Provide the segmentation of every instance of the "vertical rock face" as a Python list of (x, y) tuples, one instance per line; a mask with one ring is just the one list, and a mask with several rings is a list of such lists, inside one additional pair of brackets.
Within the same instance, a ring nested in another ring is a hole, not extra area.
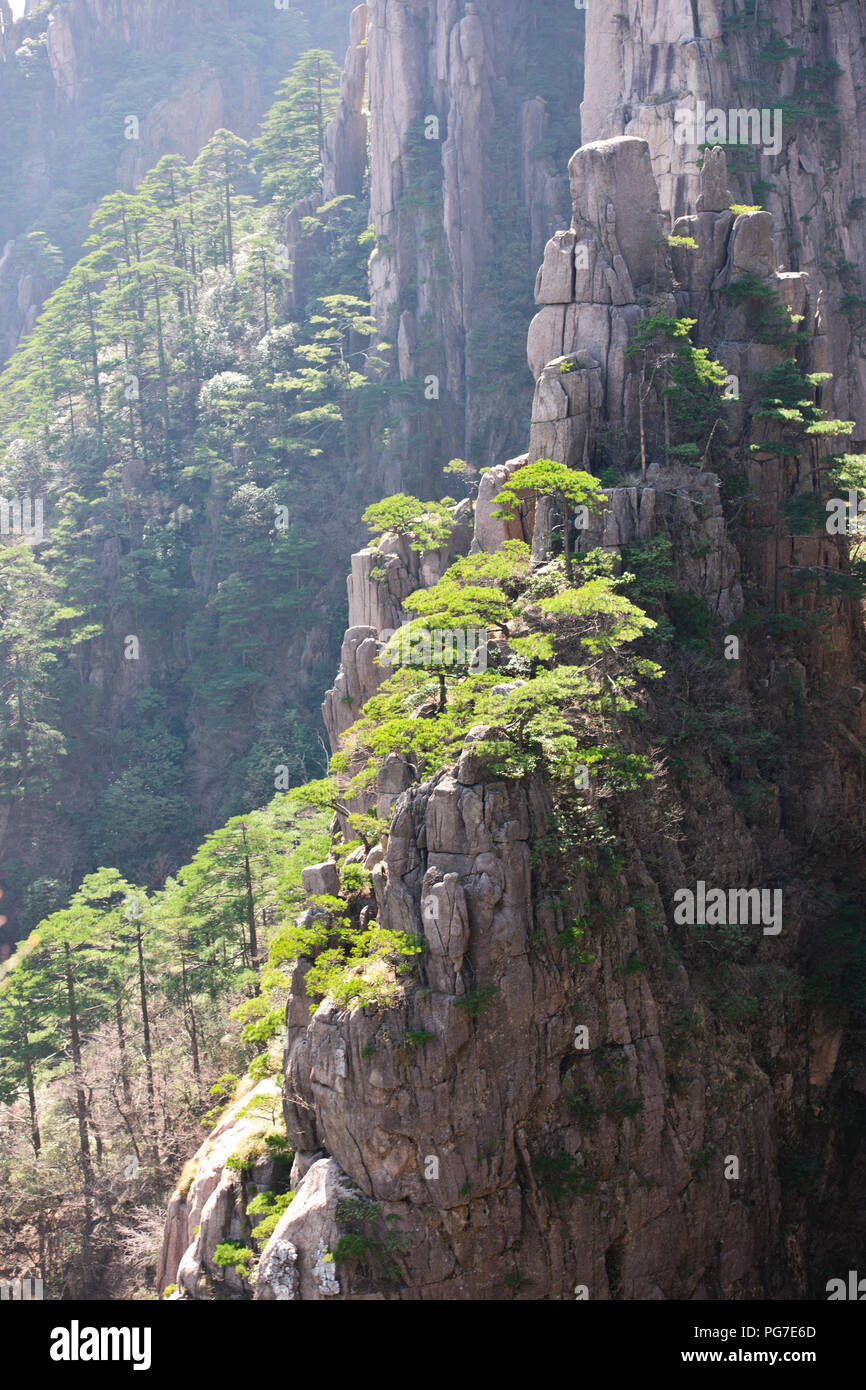
[[(70, 35), (85, 51), (96, 30), (104, 36), (152, 48), (163, 47), (170, 43), (177, 8), (172, 0), (104, 0), (70, 0), (70, 3), (54, 12), (55, 41), (60, 42), (60, 35)], [(194, 0), (184, 6), (194, 24), (201, 25), (209, 18), (226, 19), (229, 13), (228, 0), (216, 0), (212, 5), (206, 0)]]
[(549, 456), (572, 466), (587, 466), (600, 414), (613, 429), (623, 429), (633, 438), (637, 422), (637, 383), (623, 355), (632, 332), (650, 298), (671, 293), (673, 283), (665, 245), (661, 244), (661, 213), (647, 145), (641, 140), (620, 138), (586, 145), (576, 152), (570, 164), (573, 205), (572, 230), (558, 233), (547, 245), (536, 285), (536, 299), (541, 306), (530, 327), (527, 347), (529, 366), (537, 382), (532, 412), (529, 462)]
[(703, 597), (711, 611), (729, 624), (743, 615), (744, 599), (740, 578), (740, 558), (726, 531), (719, 478), (713, 473), (689, 474), (684, 470), (678, 475), (667, 475), (664, 484), (606, 490), (608, 503), (580, 534), (578, 548), (582, 553), (598, 546), (619, 555), (627, 544), (663, 534), (671, 543), (673, 558), (682, 587)]
[(326, 131), (324, 165), (323, 198), (325, 202), (339, 195), (361, 196), (366, 171), (368, 122), (364, 103), (366, 78), (366, 54), (368, 11), (365, 3), (354, 8), (350, 17), (350, 37), (341, 80), (340, 103), (337, 115)]
[[(323, 1228), (335, 1226), (336, 1201), (350, 1179), (401, 1227), (406, 1262), (394, 1297), (417, 1299), (504, 1298), (515, 1267), (535, 1298), (567, 1299), (583, 1284), (593, 1299), (751, 1296), (778, 1291), (784, 1283), (774, 1158), (776, 1138), (771, 1084), (759, 1069), (748, 1063), (738, 1096), (727, 1090), (711, 1048), (677, 1098), (669, 1090), (665, 1037), (674, 995), (689, 986), (682, 976), (622, 976), (629, 958), (655, 959), (658, 942), (620, 892), (576, 874), (571, 890), (577, 910), (600, 890), (610, 914), (595, 964), (570, 971), (558, 968), (552, 939), (563, 926), (561, 909), (540, 902), (533, 887), (530, 848), (547, 827), (550, 809), (543, 780), (520, 784), (477, 781), (471, 753), (455, 769), (403, 795), (397, 804), (385, 859), (373, 872), (380, 922), (395, 930), (423, 932), (427, 943), (423, 988), (409, 988), (390, 1009), (339, 1010), (324, 1002), (309, 1021), (299, 968), (290, 1005), (284, 1094), (289, 1139), (305, 1164), (324, 1147), (344, 1179), (329, 1204), (313, 1165), (265, 1251), (258, 1297), (319, 1297), (313, 1276)], [(744, 1155), (767, 1179), (744, 1200), (734, 1184), (702, 1180), (701, 1156), (715, 1150)], [(302, 1271), (288, 1293), (275, 1292), (270, 1271), (288, 1262)], [(489, 1005), (479, 1014), (460, 1005), (479, 986), (489, 990)], [(593, 1045), (588, 1053), (575, 1052), (577, 1017), (586, 1022)], [(562, 1083), (578, 1097), (579, 1121), (562, 1112)], [(557, 1163), (569, 1175), (567, 1200), (551, 1176)], [(341, 1269), (340, 1297), (364, 1297)]]
[(748, 143), (736, 162), (747, 172), (731, 175), (734, 201), (765, 206), (773, 216), (776, 259), (784, 268), (807, 272), (816, 293), (823, 291), (832, 310), (828, 324), (828, 369), (834, 372), (832, 414), (857, 421), (857, 439), (866, 439), (866, 351), (863, 344), (862, 267), (866, 259), (866, 214), (862, 199), (863, 170), (866, 165), (866, 10), (855, 0), (828, 7), (815, 0), (800, 0), (764, 11), (744, 5), (733, 18), (719, 0), (634, 0), (614, 17), (605, 6), (587, 7), (587, 47), (594, 57), (587, 70), (582, 116), (585, 141), (625, 134), (640, 136), (648, 143), (664, 209), (675, 218), (696, 202), (700, 137), (677, 144), (675, 112), (703, 107), (709, 121), (711, 112), (756, 111), (773, 120), (770, 142)]
[[(783, 360), (787, 351), (758, 337), (742, 306), (727, 293), (747, 275), (797, 316), (803, 339), (800, 349), (806, 371), (827, 371), (830, 352), (826, 319), (815, 287), (807, 273), (777, 269), (772, 217), (765, 211), (732, 212), (725, 151), (711, 150), (698, 182), (697, 211), (676, 219), (670, 251), (662, 238), (660, 205), (647, 141), (619, 136), (578, 149), (570, 164), (574, 210), (571, 230), (557, 232), (547, 244), (536, 284), (537, 314), (529, 328), (529, 363), (536, 380), (528, 460), (550, 457), (573, 467), (588, 467), (602, 430), (616, 432), (618, 465), (636, 473), (640, 469), (639, 364), (623, 355), (639, 320), (658, 312), (695, 319), (697, 339), (725, 367), (732, 392)], [(747, 468), (751, 495), (744, 514), (749, 527), (739, 543), (757, 584), (776, 606), (786, 601), (779, 591), (779, 574), (786, 566), (819, 565), (832, 572), (844, 559), (832, 537), (802, 539), (779, 531), (779, 501), (815, 492), (814, 462), (792, 454), (780, 460), (759, 428), (746, 440), (743, 409), (732, 400), (721, 436), (737, 466)], [(682, 570), (688, 586), (705, 595), (716, 612), (733, 619), (743, 606), (737, 568), (721, 519), (718, 478), (668, 466), (658, 478), (665, 456), (657, 450), (649, 452), (650, 476), (639, 501), (641, 518), (649, 517), (650, 492), (658, 491), (652, 519), (637, 521), (637, 505), (615, 502), (600, 523), (587, 531), (583, 543), (610, 546), (655, 533), (656, 517), (666, 516), (662, 530), (698, 531), (710, 561), (702, 578)], [(703, 520), (681, 518), (675, 525), (669, 495), (695, 502)], [(832, 384), (822, 392), (827, 410), (834, 410)]]
[(437, 440), (421, 449), (426, 463), (437, 450), (463, 453), (485, 440), (494, 454), (521, 441), (529, 389), (518, 365), (506, 391), (490, 389), (516, 359), (522, 330), (513, 311), (524, 303), (529, 267), (567, 208), (567, 194), (544, 147), (551, 135), (549, 106), (532, 69), (540, 45), (565, 47), (574, 91), (556, 94), (570, 104), (574, 145), (578, 143), (575, 100), (582, 83), (582, 18), (566, 0), (551, 0), (543, 8), (527, 0), (501, 0), (493, 7), (462, 0), (370, 0), (368, 57), (371, 122), (370, 200), (378, 244), (371, 263), (374, 308), (383, 337), (398, 345), (401, 378), (439, 377), (441, 396), (436, 418)]
[[(169, 44), (175, 27), (176, 7), (171, 0), (81, 0), (71, 0), (68, 4), (51, 9), (47, 30), (47, 52), (59, 102), (72, 105), (80, 100), (85, 86), (91, 76), (94, 42), (106, 38), (153, 50), (162, 50)], [(229, 10), (227, 0), (216, 0), (213, 5), (194, 1), (187, 8), (194, 23), (200, 25), (210, 17), (227, 19)]]

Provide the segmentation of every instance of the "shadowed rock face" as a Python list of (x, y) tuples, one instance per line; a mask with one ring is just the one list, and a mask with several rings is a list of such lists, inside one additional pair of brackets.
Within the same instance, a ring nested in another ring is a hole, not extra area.
[[(409, 1298), (498, 1298), (516, 1262), (536, 1298), (570, 1298), (576, 1284), (587, 1284), (593, 1298), (671, 1298), (684, 1288), (676, 1265), (689, 1263), (693, 1297), (778, 1288), (778, 1276), (757, 1272), (777, 1252), (778, 1192), (773, 1176), (774, 1116), (769, 1080), (752, 1072), (741, 1100), (723, 1115), (710, 1100), (720, 1085), (719, 1061), (708, 1053), (684, 1095), (670, 1096), (661, 1026), (671, 985), (620, 974), (630, 955), (650, 950), (633, 906), (626, 904), (611, 919), (602, 953), (593, 966), (559, 970), (549, 946), (564, 923), (558, 911), (538, 905), (529, 851), (546, 827), (549, 808), (542, 780), (523, 785), (469, 781), (471, 764), (406, 793), (397, 805), (385, 860), (373, 873), (380, 921), (390, 928), (425, 932), (425, 988), (408, 990), (402, 1003), (390, 1009), (341, 1011), (326, 1003), (308, 1020), (299, 968), (290, 1006), (284, 1095), (289, 1139), (302, 1156), (322, 1149), (407, 1235), (406, 1272), (390, 1296)], [(341, 1186), (330, 1197), (322, 1188), (319, 1163), (310, 1168), (265, 1254), (259, 1297), (318, 1297), (314, 1272), (323, 1231), (329, 1239)], [(755, 1203), (745, 1204), (731, 1184), (694, 1182), (695, 1153), (714, 1142), (765, 1167), (768, 1179)], [(538, 1155), (572, 1155), (574, 1188), (565, 1202)], [(562, 1077), (587, 1087), (584, 1122), (571, 1124), (561, 1114)], [(301, 1273), (290, 1294), (277, 1292), (265, 1272), (288, 1262)], [(475, 1018), (460, 1003), (482, 984), (495, 987), (490, 1006)], [(340, 1297), (367, 1297), (367, 1284), (339, 1270)], [(584, 1055), (575, 1050), (576, 1019), (586, 1020), (594, 1043)], [(577, 898), (588, 899), (598, 887), (579, 874), (572, 885)], [(406, 1041), (409, 1032), (435, 1035), (417, 1049)], [(619, 1249), (616, 1289), (610, 1281), (611, 1251)], [(616, 1118), (615, 1105), (635, 1110), (635, 1118)], [(603, 1112), (608, 1094), (619, 1097), (609, 1115)]]
[[(442, 394), (435, 425), (451, 455), (486, 446), (493, 456), (521, 444), (530, 387), (518, 369), (505, 393), (491, 394), (490, 384), (512, 344), (500, 342), (499, 363), (479, 339), (494, 316), (526, 295), (529, 275), (548, 236), (568, 212), (567, 188), (544, 149), (551, 136), (548, 86), (533, 64), (550, 64), (551, 51), (544, 38), (570, 56), (568, 79), (576, 118), (583, 74), (583, 17), (568, 0), (549, 0), (542, 15), (536, 0), (498, 0), (495, 5), (474, 4), (469, 0), (368, 0), (368, 102), (370, 110), (370, 205), (378, 242), (370, 266), (374, 310), (382, 336), (396, 347), (401, 378), (440, 377)], [(405, 444), (395, 439), (396, 458), (405, 456)]]

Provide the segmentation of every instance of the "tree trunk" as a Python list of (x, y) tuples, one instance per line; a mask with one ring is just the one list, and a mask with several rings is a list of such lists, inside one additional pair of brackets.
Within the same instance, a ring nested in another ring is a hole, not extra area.
[(557, 493), (556, 497), (562, 530), (563, 542), (563, 554), (566, 579), (569, 585), (573, 585), (574, 577), (570, 546), (569, 523), (569, 514), (568, 505), (564, 495)]
[(157, 322), (157, 335), (160, 378), (163, 415), (163, 429), (167, 440), (168, 426), (168, 411), (167, 374), (161, 308), (161, 300), (158, 277), (154, 274), (153, 278), (155, 290)]
[(316, 62), (317, 82), (317, 102), (316, 106), (319, 159), (320, 163), (324, 163), (324, 127), (322, 86), (320, 62), (317, 58)]
[(664, 417), (665, 443), (665, 459), (666, 467), (669, 467), (670, 461), (670, 408), (669, 397), (665, 394), (663, 399)]
[(27, 784), (29, 777), (29, 762), (26, 720), (24, 710), (22, 680), (21, 682), (19, 657), (16, 651), (15, 660), (15, 672), (17, 715), (19, 732), (21, 743), (21, 757), (22, 789), (26, 791)]
[(143, 1039), (146, 1073), (148, 1119), (151, 1132), (151, 1147), (154, 1164), (158, 1163), (159, 1155), (156, 1137), (155, 1114), (155, 1095), (153, 1073), (151, 1038), (144, 964), (142, 935), (140, 922), (136, 920), (136, 937), (139, 977), (140, 999), (142, 1017)]
[(225, 183), (225, 196), (228, 262), (230, 270), (234, 272), (233, 238), (232, 225), (231, 195), (230, 190), (230, 179), (227, 172)]
[(197, 266), (196, 251), (196, 229), (194, 207), (191, 191), (188, 198), (190, 233), (190, 271), (193, 278), (193, 304), (197, 307), (197, 284), (199, 276), (199, 270)]
[(124, 1099), (127, 1109), (131, 1110), (133, 1106), (133, 1101), (129, 1076), (127, 1047), (124, 1026), (121, 992), (118, 987), (115, 1004), (121, 1079)]
[(101, 442), (103, 438), (103, 426), (98, 349), (96, 336), (91, 293), (89, 281), (87, 282), (85, 299), (89, 329), (91, 356), (91, 365), (94, 383), (97, 425), (97, 435)]
[(20, 1034), (23, 1056), (30, 1114), (31, 1134), (31, 1142), (37, 1159), (41, 1150), (41, 1138), (39, 1126), (32, 1063), (30, 1054), (29, 1037), (26, 1023), (22, 1023)]
[(198, 1045), (197, 1028), (194, 1005), (188, 988), (184, 954), (181, 951), (182, 977), (182, 982), (184, 1001), (188, 1018), (187, 1030), (190, 1038), (193, 1070), (197, 1086), (200, 1090), (201, 1084), (200, 1061)]
[[(136, 457), (136, 438), (135, 427), (134, 396), (129, 396), (127, 404), (128, 408), (131, 454), (134, 460)], [(130, 356), (128, 340), (124, 336), (124, 360), (127, 371), (127, 376), (129, 376)], [(140, 382), (138, 382), (139, 390), (140, 395)]]
[(80, 1152), (84, 1185), (84, 1204), (85, 1208), (84, 1239), (86, 1255), (89, 1263), (89, 1243), (93, 1225), (93, 1209), (94, 1181), (82, 1063), (81, 1046), (71, 952), (68, 942), (64, 944), (65, 958), (65, 977), (74, 1081), (76, 1096), (76, 1105)]
[(245, 853), (244, 863), (247, 899), (247, 914), (250, 944), (251, 961), (254, 969), (258, 969), (258, 944), (255, 920), (255, 908), (248, 848), (247, 842), (246, 827), (241, 827)]
[(641, 459), (641, 473), (642, 481), (646, 481), (647, 471), (646, 438), (645, 431), (645, 395), (644, 388), (646, 380), (646, 371), (644, 366), (641, 375), (638, 392), (639, 408), (639, 424)]

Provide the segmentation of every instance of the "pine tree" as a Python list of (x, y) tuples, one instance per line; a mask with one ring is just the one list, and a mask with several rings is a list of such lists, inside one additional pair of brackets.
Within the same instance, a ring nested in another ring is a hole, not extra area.
[(316, 49), (303, 54), (278, 90), (276, 99), (263, 123), (263, 133), (253, 144), (256, 165), (262, 177), (262, 192), (285, 208), (313, 193), (322, 191), (325, 129), (336, 111), (339, 97), (340, 69), (329, 52)]
[(569, 507), (585, 506), (589, 511), (598, 511), (604, 502), (604, 495), (598, 480), (584, 472), (571, 469), (560, 463), (545, 458), (517, 469), (511, 476), (497, 498), (498, 506), (492, 515), (509, 521), (516, 515), (522, 500), (519, 494), (523, 491), (535, 492), (536, 500), (549, 495), (553, 500), (559, 520), (566, 576), (570, 584), (573, 580), (569, 517)]
[(233, 274), (235, 267), (235, 232), (239, 211), (251, 207), (250, 198), (242, 195), (241, 190), (249, 176), (250, 152), (248, 143), (222, 127), (216, 131), (193, 164), (193, 173), (201, 188), (214, 194), (209, 208), (212, 224), (221, 232), (224, 251), (221, 259)]

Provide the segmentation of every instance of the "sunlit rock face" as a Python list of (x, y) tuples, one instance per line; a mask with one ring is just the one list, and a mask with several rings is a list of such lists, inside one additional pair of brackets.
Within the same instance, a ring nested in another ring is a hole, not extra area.
[(831, 414), (857, 421), (856, 440), (866, 440), (866, 359), (859, 316), (835, 311), (846, 294), (860, 294), (849, 269), (866, 261), (866, 216), (861, 214), (863, 170), (866, 159), (866, 10), (856, 2), (827, 7), (816, 0), (796, 0), (750, 19), (747, 6), (735, 23), (720, 0), (634, 0), (613, 18), (603, 5), (587, 7), (587, 50), (594, 58), (587, 66), (582, 114), (583, 140), (593, 141), (627, 133), (647, 140), (664, 210), (672, 221), (695, 207), (699, 189), (699, 139), (678, 142), (674, 135), (685, 111), (697, 115), (702, 102), (711, 144), (713, 112), (725, 118), (724, 134), (730, 135), (731, 112), (757, 111), (772, 139), (751, 144), (737, 162), (752, 169), (750, 176), (731, 176), (732, 202), (763, 205), (772, 215), (776, 265), (781, 269), (808, 273), (815, 303), (821, 291), (833, 309), (827, 325), (829, 370), (834, 373)]

